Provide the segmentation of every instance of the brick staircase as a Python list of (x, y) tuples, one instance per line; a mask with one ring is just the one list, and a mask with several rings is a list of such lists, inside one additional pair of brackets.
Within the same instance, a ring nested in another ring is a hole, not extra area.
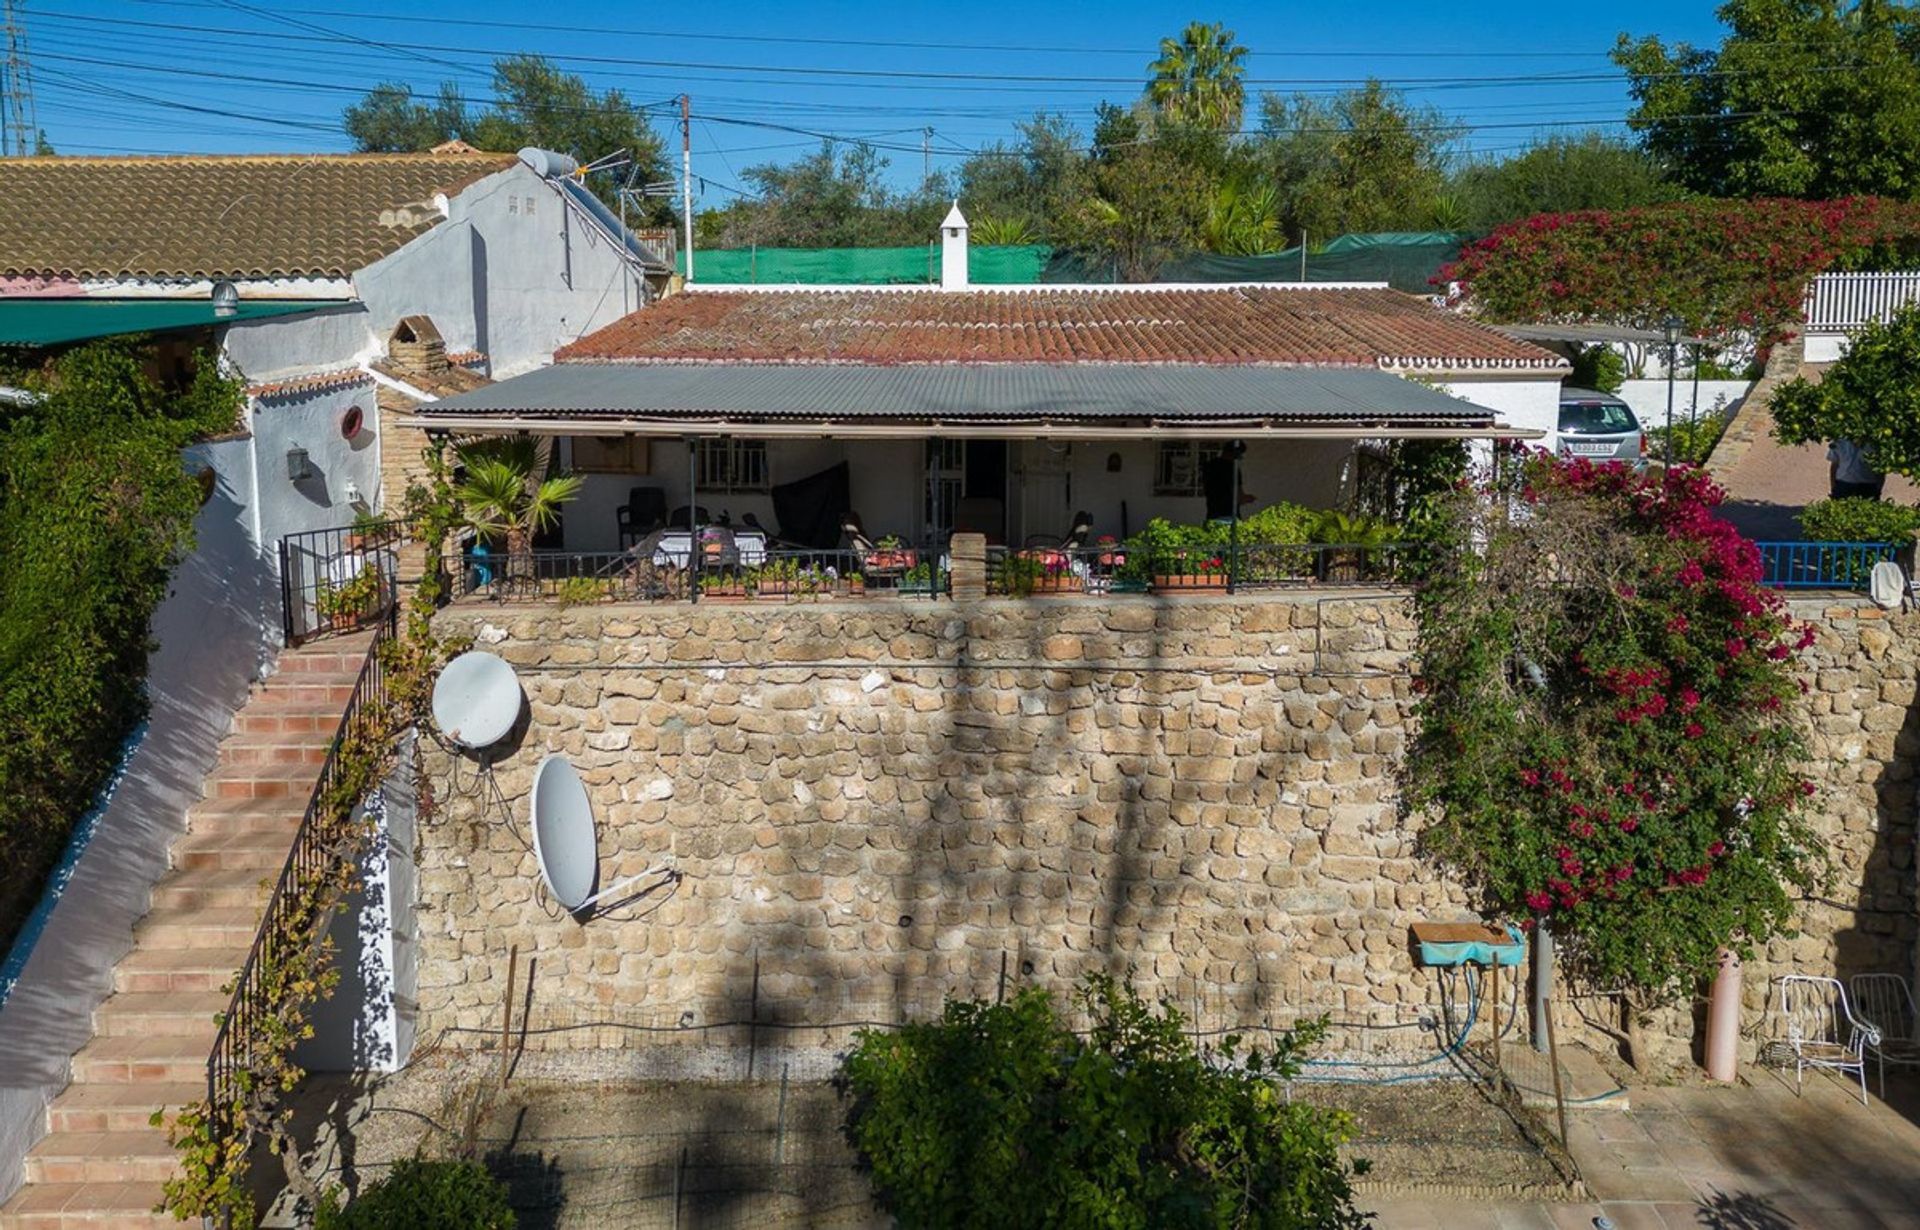
[(271, 884), (282, 865), (372, 638), (368, 632), (282, 652), (277, 671), (236, 714), (200, 801), (189, 810), (187, 833), (171, 848), (172, 869), (155, 885), (148, 914), (135, 930), (134, 946), (114, 969), (114, 991), (94, 1014), (94, 1037), (72, 1060), (71, 1082), (49, 1107), (49, 1133), (26, 1158), (25, 1185), (0, 1210), (0, 1230), (181, 1225), (152, 1211), (176, 1162), (162, 1130), (148, 1125), (151, 1113), (205, 1097), (207, 1060), (228, 995), (221, 990), (236, 974), (251, 946)]

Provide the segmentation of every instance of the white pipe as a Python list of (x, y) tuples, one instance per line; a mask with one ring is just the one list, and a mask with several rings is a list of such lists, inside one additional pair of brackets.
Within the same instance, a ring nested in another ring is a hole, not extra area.
[(1708, 1079), (1718, 1082), (1733, 1082), (1737, 1077), (1738, 1041), (1743, 983), (1742, 966), (1737, 954), (1723, 947), (1719, 953), (1719, 968), (1711, 987), (1709, 1004), (1705, 1060)]

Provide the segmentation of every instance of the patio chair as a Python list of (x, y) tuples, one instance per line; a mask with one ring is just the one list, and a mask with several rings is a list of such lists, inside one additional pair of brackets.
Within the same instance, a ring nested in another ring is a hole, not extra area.
[(1869, 1104), (1865, 1076), (1865, 1049), (1878, 1045), (1881, 1037), (1875, 1028), (1856, 1017), (1849, 1006), (1845, 988), (1837, 978), (1806, 975), (1784, 975), (1777, 980), (1778, 991), (1777, 1010), (1786, 1031), (1784, 1043), (1796, 1066), (1796, 1088), (1802, 1090), (1806, 1068), (1822, 1068), (1857, 1075), (1863, 1106)]
[(842, 515), (842, 530), (849, 548), (860, 561), (862, 570), (869, 576), (892, 577), (902, 575), (917, 564), (917, 555), (912, 549), (903, 547), (883, 548), (875, 544), (867, 534), (859, 514), (850, 510)]
[(1066, 552), (1071, 552), (1084, 546), (1091, 536), (1093, 525), (1091, 514), (1085, 511), (1079, 511), (1074, 514), (1067, 534), (1063, 537), (1048, 535), (1029, 535), (1023, 545), (1026, 550), (1050, 548)]
[(617, 532), (619, 547), (623, 550), (631, 543), (666, 525), (667, 510), (664, 490), (657, 487), (637, 486), (630, 489), (629, 498), (626, 504), (616, 509)]
[(1896, 1066), (1920, 1066), (1920, 1018), (1910, 984), (1899, 975), (1887, 973), (1853, 975), (1849, 983), (1854, 1007), (1863, 1022), (1877, 1032), (1878, 1038), (1866, 1047), (1878, 1062), (1880, 1095), (1885, 1098), (1885, 1070), (1890, 1063)]

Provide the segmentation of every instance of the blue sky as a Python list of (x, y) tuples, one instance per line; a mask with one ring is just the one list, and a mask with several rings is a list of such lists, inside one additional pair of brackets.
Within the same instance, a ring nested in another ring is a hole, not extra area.
[(299, 7), (280, 0), (25, 0), (39, 121), (62, 153), (319, 151), (347, 149), (339, 110), (372, 83), (396, 79), (429, 89), (448, 77), (482, 100), (492, 53), (544, 53), (602, 87), (619, 86), (634, 103), (663, 103), (684, 91), (693, 97), (695, 174), (708, 180), (704, 204), (722, 204), (749, 164), (787, 160), (818, 146), (817, 138), (770, 124), (867, 141), (881, 148), (899, 185), (918, 180), (929, 126), (935, 169), (956, 167), (969, 149), (1012, 137), (1014, 121), (1039, 109), (1062, 112), (1086, 130), (1095, 102), (1135, 98), (1158, 39), (1193, 19), (1223, 21), (1249, 49), (1249, 90), (1330, 92), (1377, 75), (1471, 126), (1461, 150), (1483, 156), (1510, 152), (1545, 134), (1594, 126), (1617, 132), (1628, 100), (1605, 54), (1621, 31), (1713, 44), (1720, 35), (1710, 4), (1632, 1), (1605, 6), (1508, 0), (1462, 7), (1417, 3), (1172, 6), (1160, 3), (915, 5), (855, 0), (830, 4), (754, 3), (646, 7), (600, 0), (539, 4), (501, 0), (313, 0)]

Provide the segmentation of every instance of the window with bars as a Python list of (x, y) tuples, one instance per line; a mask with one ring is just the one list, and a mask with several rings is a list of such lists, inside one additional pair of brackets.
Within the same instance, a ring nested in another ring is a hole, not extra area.
[(701, 492), (732, 493), (765, 492), (770, 484), (766, 441), (728, 438), (702, 439), (698, 442), (698, 482)]
[(1153, 493), (1160, 496), (1204, 496), (1203, 475), (1205, 463), (1221, 455), (1226, 445), (1216, 442), (1204, 443), (1188, 441), (1162, 441), (1157, 444), (1154, 474)]

